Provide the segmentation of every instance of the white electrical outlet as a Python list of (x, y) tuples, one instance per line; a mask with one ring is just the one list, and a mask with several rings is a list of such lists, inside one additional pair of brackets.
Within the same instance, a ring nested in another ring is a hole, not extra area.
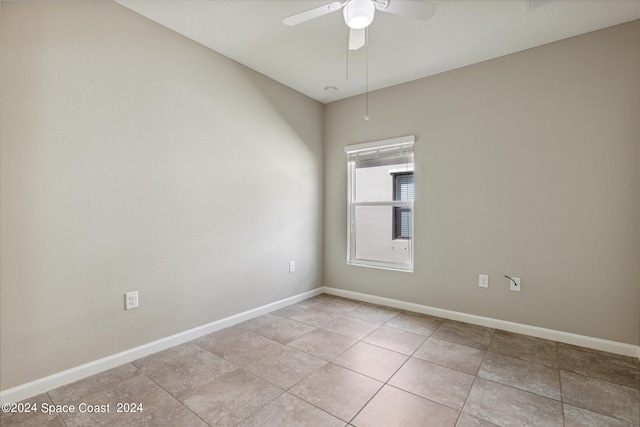
[(138, 308), (139, 304), (138, 295), (138, 291), (133, 291), (125, 293), (125, 310), (129, 310), (131, 309)]
[(290, 261), (289, 264), (289, 272), (291, 273), (295, 272), (295, 261)]
[(490, 287), (489, 286), (489, 276), (485, 274), (480, 274), (479, 277), (479, 287), (486, 288)]
[(521, 279), (517, 277), (506, 276), (510, 286), (510, 290), (520, 292), (521, 290)]

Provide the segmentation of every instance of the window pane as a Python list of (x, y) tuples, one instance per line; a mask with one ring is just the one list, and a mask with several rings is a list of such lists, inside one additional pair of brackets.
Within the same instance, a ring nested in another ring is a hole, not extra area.
[[(355, 209), (355, 221), (356, 225), (355, 234), (355, 258), (359, 260), (377, 261), (404, 264), (410, 264), (411, 260), (410, 252), (411, 238), (395, 240), (393, 225), (394, 211), (398, 207), (386, 206), (357, 206)], [(410, 228), (410, 213), (409, 211), (407, 224)]]

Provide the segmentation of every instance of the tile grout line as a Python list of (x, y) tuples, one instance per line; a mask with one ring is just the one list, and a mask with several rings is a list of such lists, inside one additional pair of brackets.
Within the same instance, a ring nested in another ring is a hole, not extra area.
[[(380, 388), (360, 409), (348, 423), (350, 424), (358, 415), (384, 387), (386, 385), (397, 389), (418, 397), (454, 410), (458, 412), (458, 418), (461, 416), (463, 407), (466, 402), (466, 398), (460, 410), (451, 407), (424, 397), (403, 389), (394, 386), (387, 383), (415, 354), (422, 345), (445, 323), (446, 319), (435, 317), (435, 318), (440, 320), (439, 325), (428, 335), (426, 335), (424, 340), (417, 349), (413, 351), (397, 370), (386, 380)], [(397, 314), (370, 333), (336, 356), (328, 363), (332, 363), (334, 359), (338, 357), (349, 349), (356, 345), (357, 343), (361, 342), (375, 346), (386, 350), (393, 351), (400, 354), (404, 354), (391, 349), (364, 342), (365, 338), (384, 326), (406, 332), (413, 333), (417, 335), (422, 335), (412, 331), (388, 325), (386, 324), (402, 313), (406, 313), (410, 315), (415, 313), (404, 310), (400, 310)], [(426, 360), (426, 362), (434, 364), (434, 365), (464, 373), (468, 373), (450, 367)], [(377, 379), (340, 365), (336, 365), (368, 378), (378, 381)], [(486, 350), (484, 350), (483, 360), (481, 361), (481, 365), (488, 351), (488, 345)], [(348, 315), (348, 313), (355, 310), (355, 308), (349, 312), (341, 314), (348, 317), (356, 318)], [(493, 331), (491, 337), (491, 342), (495, 334), (496, 329), (492, 327)], [(472, 387), (477, 377), (477, 371), (472, 384)], [(317, 307), (318, 310), (328, 312), (327, 311)], [(415, 358), (419, 360), (424, 360), (419, 358)], [(433, 315), (428, 317), (434, 317)], [(358, 320), (364, 320), (363, 318)], [(323, 329), (322, 327), (317, 329)], [(469, 394), (467, 393), (467, 399)], [(511, 387), (516, 389), (515, 387)]]
[[(441, 327), (444, 322), (444, 320), (428, 335), (426, 335), (424, 340), (407, 358), (393, 373), (374, 394), (360, 409), (352, 418), (348, 423), (350, 425), (353, 421), (375, 397), (385, 386), (389, 386), (407, 393), (429, 401), (448, 408), (453, 409), (448, 406), (443, 404), (424, 397), (403, 389), (396, 387), (393, 385), (389, 384), (389, 382), (402, 368), (414, 355), (425, 342)], [(393, 328), (407, 332), (412, 332), (397, 328)], [(392, 350), (377, 346), (377, 347), (392, 351)], [(406, 310), (401, 310), (398, 315), (405, 311)], [(386, 326), (386, 323), (380, 326)], [(387, 323), (393, 319), (392, 317)], [(398, 316), (396, 315), (394, 318)], [(388, 326), (392, 328), (394, 327)]]
[(211, 426), (210, 424), (185, 404), (176, 396), (174, 394), (167, 390), (161, 385), (152, 378), (146, 374), (136, 366), (134, 365), (133, 361), (129, 363), (141, 374), (158, 386), (162, 390), (170, 396), (183, 407), (188, 411), (204, 422), (206, 425)]
[[(353, 319), (362, 320), (378, 324), (377, 328), (370, 332), (360, 339), (358, 339), (352, 344), (341, 352), (334, 356), (333, 358), (326, 362), (324, 366), (329, 363), (331, 363), (335, 365), (348, 370), (357, 374), (362, 375), (366, 377), (382, 383), (382, 385), (360, 409), (356, 413), (350, 420), (346, 420), (342, 419), (340, 420), (347, 422), (348, 426), (358, 415), (373, 399), (382, 389), (386, 385), (388, 385), (388, 381), (397, 373), (412, 356), (418, 349), (414, 350), (414, 351), (390, 377), (384, 382), (378, 380), (344, 366), (338, 365), (333, 362), (335, 359), (346, 352), (357, 344), (362, 343), (371, 345), (400, 354), (405, 354), (396, 351), (372, 344), (364, 342), (363, 340), (370, 335), (384, 326), (390, 321), (402, 313), (405, 310), (400, 310), (392, 317), (383, 323), (373, 322), (369, 320), (363, 319), (358, 318), (353, 316), (349, 316), (349, 313), (355, 311), (358, 307), (354, 308), (348, 312), (342, 313), (338, 313), (330, 311), (325, 310), (316, 307), (315, 309), (326, 313), (330, 313), (342, 315)], [(337, 417), (337, 416), (317, 407), (316, 405), (290, 393), (289, 390), (299, 383), (313, 374), (317, 369), (305, 376), (296, 383), (289, 388), (285, 392), (292, 395), (293, 396), (301, 399), (315, 407), (325, 412), (338, 419), (341, 419)], [(338, 332), (332, 331), (306, 323), (300, 322), (301, 323), (315, 327), (316, 329), (320, 329), (340, 335), (348, 338), (355, 339), (355, 338), (344, 335)], [(426, 336), (423, 342), (427, 340), (429, 336), (439, 328), (435, 328), (430, 335)], [(360, 307), (364, 304), (358, 303)], [(438, 327), (440, 327), (443, 322), (442, 321)], [(280, 317), (286, 318), (284, 315)], [(393, 328), (396, 329), (403, 330), (398, 328)], [(289, 320), (295, 320), (294, 318)], [(310, 333), (314, 331), (310, 331)]]
[[(337, 366), (347, 369), (357, 374), (366, 376), (368, 378), (372, 378), (363, 374), (337, 364), (333, 363), (335, 359), (349, 350), (359, 343), (365, 338), (381, 328), (385, 324), (380, 324), (377, 328), (367, 334), (362, 338), (358, 340), (347, 348), (335, 356), (329, 361), (326, 363), (332, 363)], [(379, 392), (383, 388), (386, 383), (384, 383), (374, 394), (356, 413), (350, 420), (346, 420), (347, 425), (351, 425), (351, 423), (357, 416)], [(345, 312), (344, 316), (359, 320), (363, 320), (365, 319), (360, 319), (350, 316)], [(330, 414), (334, 417), (343, 421), (345, 421), (344, 419), (338, 418), (335, 414)], [(346, 336), (336, 332), (330, 331), (328, 332), (333, 332), (339, 335)], [(350, 312), (355, 310), (356, 308), (350, 311)], [(376, 323), (375, 321), (370, 323)], [(309, 374), (306, 378), (312, 374)], [(356, 338), (348, 337), (354, 339)], [(321, 329), (325, 330), (322, 328), (318, 328)]]
[[(362, 340), (356, 340), (356, 341), (340, 353), (335, 356), (331, 359), (327, 361), (323, 359), (318, 358), (326, 362), (322, 366), (312, 371), (308, 374), (286, 389), (278, 396), (272, 400), (266, 403), (262, 406), (249, 414), (240, 421), (241, 422), (247, 419), (256, 413), (267, 405), (274, 401), (284, 394), (287, 394), (297, 399), (299, 399), (329, 415), (338, 420), (347, 422), (347, 424), (350, 424), (350, 421), (346, 421), (338, 417), (334, 414), (330, 413), (324, 409), (319, 407), (313, 403), (306, 400), (289, 392), (291, 389), (301, 382), (326, 365), (330, 363), (340, 355), (347, 351)], [(306, 325), (316, 328), (313, 330), (321, 330), (333, 333), (340, 335), (344, 337), (350, 338), (355, 340), (355, 338), (344, 335), (337, 332), (328, 330), (321, 327), (316, 326), (283, 316), (278, 316), (284, 319), (290, 320)], [(320, 308), (314, 307), (310, 307), (314, 309), (326, 313), (335, 314), (353, 318), (353, 319), (364, 320), (349, 316), (345, 313), (339, 313), (331, 311), (324, 310)], [(288, 344), (278, 343), (292, 350), (299, 351), (312, 356), (317, 357), (310, 353), (288, 346)], [(278, 388), (280, 388), (278, 385), (274, 384), (270, 381), (256, 374), (253, 374), (258, 377)], [(364, 338), (379, 329), (383, 325), (379, 325), (375, 330), (368, 334)], [(310, 331), (302, 335), (296, 339), (300, 338), (309, 334), (314, 331)], [(267, 356), (272, 353), (270, 352), (264, 356)], [(253, 333), (257, 335), (261, 334), (254, 333)], [(359, 302), (358, 305), (362, 305)], [(376, 323), (375, 321), (370, 323)], [(238, 367), (240, 369), (244, 368)], [(278, 342), (273, 340), (271, 341)], [(364, 375), (359, 373), (357, 374)], [(268, 339), (270, 338), (264, 337)], [(212, 354), (216, 354), (212, 352)], [(246, 371), (250, 373), (250, 371)], [(366, 404), (362, 407), (366, 406)]]
[[(56, 416), (62, 423), (64, 427), (68, 427), (68, 425), (62, 416), (61, 413), (57, 413)], [(55, 404), (53, 401), (53, 400), (49, 394), (50, 390), (44, 393), (49, 400), (50, 401)]]
[[(479, 376), (480, 370), (487, 356), (487, 354), (495, 336), (496, 331), (494, 328), (491, 338), (483, 355), (482, 359), (474, 376), (474, 379), (462, 405), (459, 414), (457, 422), (456, 420), (456, 426), (463, 413), (463, 410), (467, 403), (470, 394)], [(474, 416), (474, 417), (490, 423), (492, 423), (491, 421), (480, 418)]]
[[(279, 386), (264, 378), (220, 356), (219, 356), (212, 351), (199, 345), (200, 344), (193, 343), (197, 346), (217, 357), (234, 366), (237, 370), (241, 370), (262, 380), (282, 391), (282, 392), (272, 399), (268, 401), (238, 421), (235, 425), (239, 424), (253, 415), (277, 399), (284, 394), (288, 392)], [(244, 330), (244, 331), (270, 340), (280, 345), (287, 346), (283, 344), (249, 330)], [(212, 426), (187, 406), (184, 403), (183, 405), (201, 419), (208, 425)], [(277, 350), (273, 349), (265, 354), (263, 357), (268, 356)], [(174, 396), (181, 404), (182, 402)], [(217, 381), (217, 378), (211, 381)]]
[(564, 396), (560, 367), (560, 358), (558, 345), (556, 341), (554, 347), (555, 349), (557, 369), (557, 373), (560, 391), (561, 412), (563, 424), (564, 427), (566, 425), (565, 414), (565, 409)]
[[(384, 387), (388, 385), (392, 387), (393, 386), (388, 384), (389, 380), (394, 377), (399, 370), (410, 360), (412, 356), (418, 350), (416, 349), (389, 377), (386, 381), (384, 381), (382, 385), (371, 397), (356, 413), (348, 422), (349, 426), (364, 409), (380, 392)], [(377, 330), (386, 325), (387, 322), (381, 325)], [(395, 316), (391, 319), (389, 321), (398, 316), (402, 311)], [(428, 339), (428, 335), (424, 340)], [(362, 340), (357, 342), (363, 342)], [(368, 334), (367, 336), (372, 335)], [(370, 332), (372, 333), (376, 331)], [(364, 343), (367, 344), (369, 343)], [(381, 348), (383, 347), (378, 347)], [(360, 374), (363, 375), (365, 374)]]
[[(562, 401), (563, 415), (564, 420), (564, 406), (567, 405), (590, 412), (622, 422), (629, 424), (632, 427), (640, 426), (640, 424), (636, 424), (632, 422), (626, 420), (614, 415), (604, 413), (597, 410), (593, 408), (588, 408), (578, 403), (572, 403)], [(559, 369), (559, 373), (564, 372), (568, 374), (572, 374), (589, 379), (604, 382), (616, 386), (620, 387), (624, 387), (640, 391), (640, 389), (637, 389), (613, 382), (594, 377), (570, 370), (563, 370)], [(561, 388), (562, 386), (562, 381), (560, 376)], [(561, 393), (561, 399), (562, 397), (562, 391)]]

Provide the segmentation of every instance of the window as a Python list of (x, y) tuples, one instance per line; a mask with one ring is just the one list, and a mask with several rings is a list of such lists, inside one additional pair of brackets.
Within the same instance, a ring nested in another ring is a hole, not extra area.
[(344, 147), (348, 157), (348, 264), (407, 271), (413, 271), (414, 165), (413, 154), (414, 136), (408, 136), (393, 139)]

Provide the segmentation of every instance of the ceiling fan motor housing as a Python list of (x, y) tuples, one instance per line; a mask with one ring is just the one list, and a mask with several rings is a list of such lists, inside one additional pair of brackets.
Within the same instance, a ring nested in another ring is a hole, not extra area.
[(369, 0), (351, 0), (344, 6), (343, 13), (346, 24), (353, 29), (362, 29), (370, 25), (373, 20), (376, 8), (373, 2)]

